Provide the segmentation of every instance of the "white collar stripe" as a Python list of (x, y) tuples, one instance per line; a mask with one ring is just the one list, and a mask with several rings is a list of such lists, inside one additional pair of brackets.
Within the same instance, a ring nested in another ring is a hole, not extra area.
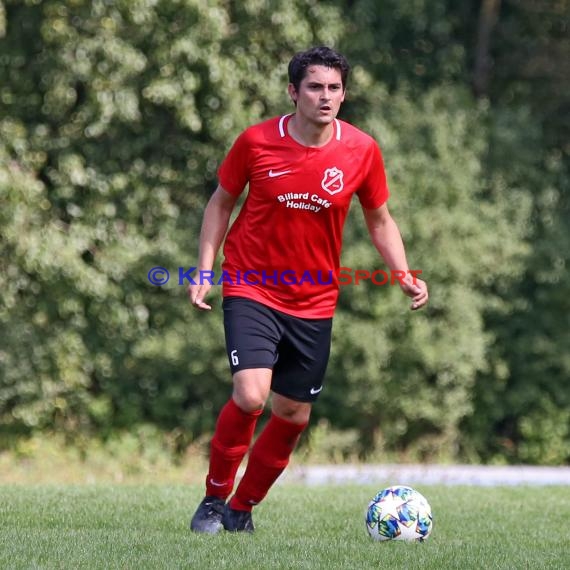
[(285, 136), (285, 131), (284, 127), (285, 119), (291, 115), (292, 114), (286, 114), (288, 115), (284, 115), (280, 118), (279, 125), (279, 131), (281, 138), (284, 138)]
[(339, 121), (335, 118), (334, 120), (336, 125), (336, 138), (337, 140), (341, 140), (341, 125)]

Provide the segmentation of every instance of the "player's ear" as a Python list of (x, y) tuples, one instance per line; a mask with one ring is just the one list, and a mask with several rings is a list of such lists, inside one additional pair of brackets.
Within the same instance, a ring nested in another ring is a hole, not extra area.
[(293, 84), (289, 82), (288, 87), (288, 93), (291, 98), (291, 99), (296, 106), (298, 94)]

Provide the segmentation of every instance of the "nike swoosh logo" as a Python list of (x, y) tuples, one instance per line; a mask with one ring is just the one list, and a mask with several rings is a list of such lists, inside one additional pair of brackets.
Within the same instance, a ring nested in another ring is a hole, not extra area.
[(314, 389), (316, 388), (311, 388), (309, 393), (313, 395), (319, 393), (323, 388), (323, 386), (318, 387), (320, 388)]
[(291, 172), (291, 170), (279, 171), (277, 171), (269, 170), (268, 175), (271, 178), (278, 177), (287, 174)]
[(221, 483), (214, 481), (216, 480), (210, 479), (210, 484), (214, 485), (212, 486), (220, 487), (225, 485), (226, 483), (223, 482)]

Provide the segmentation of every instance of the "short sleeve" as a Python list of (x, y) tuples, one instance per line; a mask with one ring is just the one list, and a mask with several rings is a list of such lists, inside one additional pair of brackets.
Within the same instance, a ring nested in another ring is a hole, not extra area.
[(383, 159), (380, 149), (374, 140), (372, 141), (366, 154), (366, 158), (364, 165), (365, 175), (357, 194), (362, 207), (366, 209), (376, 209), (383, 205), (388, 199), (389, 193)]
[(218, 172), (218, 179), (220, 184), (226, 191), (235, 196), (239, 196), (249, 181), (250, 174), (249, 170), (251, 145), (249, 140), (248, 131), (246, 130), (237, 138), (233, 145), (220, 166)]

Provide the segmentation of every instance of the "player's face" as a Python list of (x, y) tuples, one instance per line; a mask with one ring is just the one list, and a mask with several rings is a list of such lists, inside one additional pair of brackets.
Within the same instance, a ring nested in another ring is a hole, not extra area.
[(289, 89), (289, 94), (296, 103), (296, 113), (299, 119), (308, 121), (315, 124), (324, 126), (330, 124), (339, 112), (340, 106), (344, 99), (345, 93), (342, 83), (340, 70), (319, 65), (307, 67), (307, 73), (301, 82), (298, 92), (291, 83)]

